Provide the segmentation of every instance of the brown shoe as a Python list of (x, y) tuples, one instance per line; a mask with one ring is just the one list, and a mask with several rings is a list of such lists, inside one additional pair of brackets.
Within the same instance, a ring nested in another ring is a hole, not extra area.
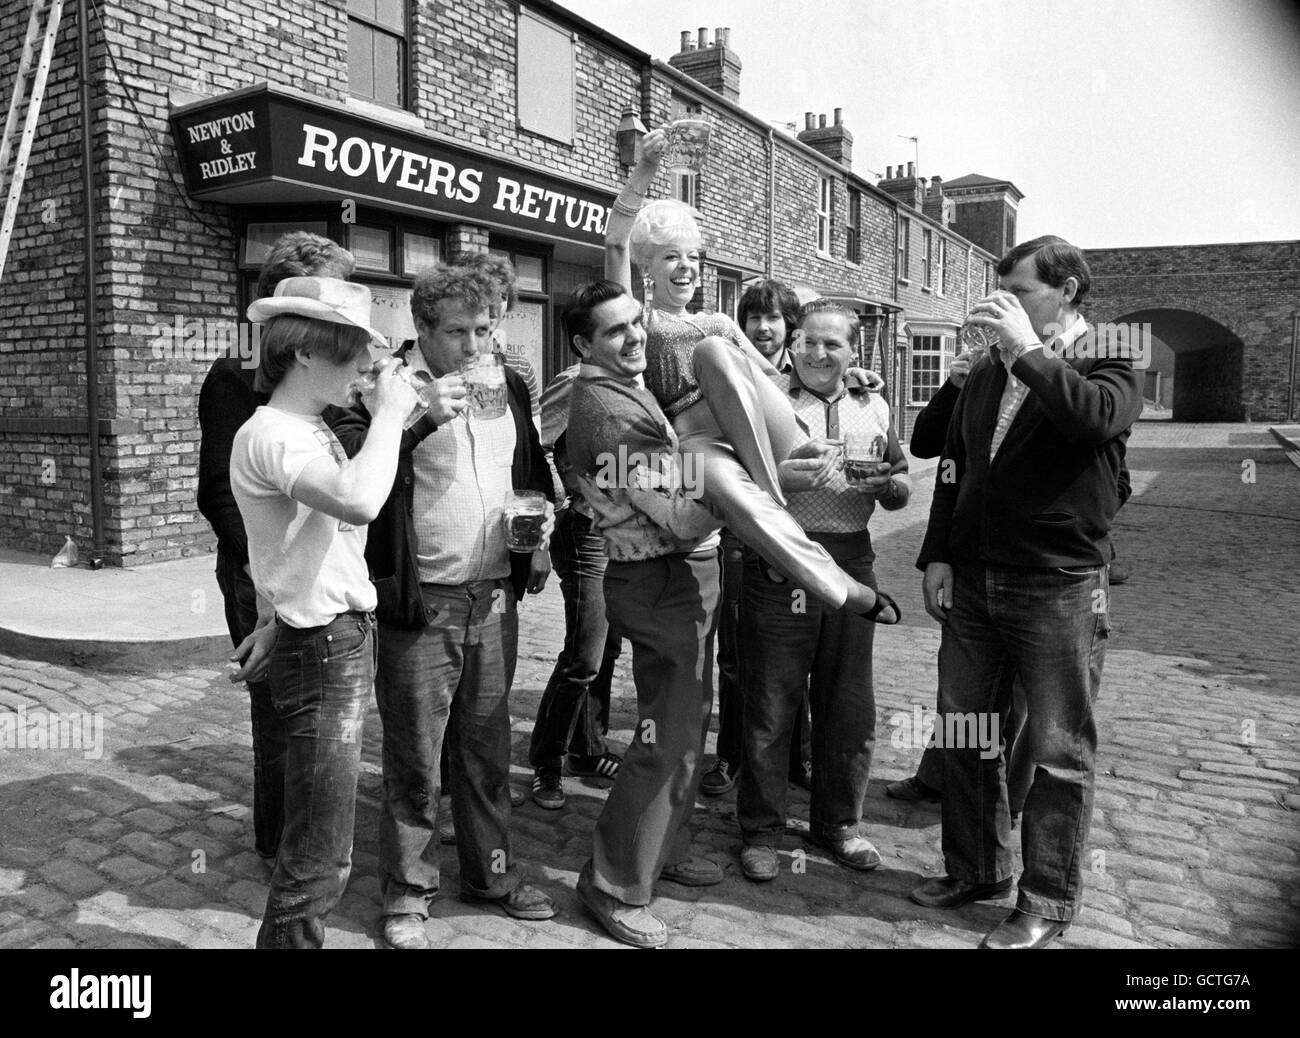
[(1036, 949), (1044, 947), (1065, 932), (1070, 923), (1033, 916), (1016, 909), (996, 928), (985, 937), (979, 947), (983, 949)]
[(484, 903), (498, 906), (510, 917), (527, 921), (543, 921), (553, 918), (557, 913), (557, 908), (552, 898), (540, 889), (529, 884), (522, 883), (503, 898), (485, 898), (473, 893), (462, 891), (460, 896), (463, 901), (474, 903)]
[(668, 940), (667, 926), (649, 911), (647, 907), (629, 905), (595, 887), (592, 877), (592, 866), (589, 861), (579, 876), (575, 892), (584, 905), (614, 939), (637, 948), (655, 948), (664, 946)]
[(926, 907), (950, 909), (975, 901), (1000, 899), (1011, 890), (1012, 878), (990, 884), (974, 884), (944, 876), (927, 882), (914, 889), (909, 896), (913, 902)]

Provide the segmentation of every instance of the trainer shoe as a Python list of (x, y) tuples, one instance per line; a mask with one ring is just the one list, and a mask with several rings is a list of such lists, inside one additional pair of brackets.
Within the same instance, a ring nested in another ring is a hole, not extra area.
[(733, 789), (737, 780), (737, 771), (730, 762), (723, 758), (719, 757), (712, 768), (704, 774), (700, 782), (700, 792), (708, 796), (720, 796)]
[(587, 757), (569, 754), (567, 758), (570, 774), (579, 777), (589, 777), (606, 779), (612, 781), (616, 778), (622, 764), (622, 756), (607, 752), (598, 756)]
[(565, 806), (566, 800), (560, 770), (553, 768), (540, 768), (536, 770), (531, 793), (532, 800), (539, 806), (547, 810), (559, 810)]

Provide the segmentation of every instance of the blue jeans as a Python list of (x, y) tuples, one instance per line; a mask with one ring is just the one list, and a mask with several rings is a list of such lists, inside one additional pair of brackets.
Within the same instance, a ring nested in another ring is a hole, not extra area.
[(462, 891), (486, 899), (504, 899), (522, 880), (511, 860), (509, 778), (511, 737), (503, 637), (504, 619), (517, 608), (508, 578), (456, 586), (422, 586), (424, 602), (434, 615), (429, 627), (412, 630), (381, 625), (376, 691), (383, 723), (383, 799), (379, 836), (379, 867), (384, 916), (411, 914), (425, 917), (439, 886), (437, 819), (441, 757), (448, 756), (452, 815), (456, 831)]
[(611, 623), (630, 641), (639, 717), (631, 745), (593, 833), (593, 882), (597, 888), (627, 904), (644, 906), (650, 903), (654, 883), (665, 865), (683, 858), (689, 849), (689, 816), (693, 808), (713, 700), (714, 635), (719, 587), (717, 553), (708, 551), (624, 563), (609, 563), (604, 589)]
[[(749, 654), (752, 632), (738, 625), (745, 566), (745, 546), (725, 529), (720, 550), (721, 578), (721, 595), (718, 610), (717, 654), (718, 670), (718, 715), (717, 758), (728, 761), (734, 775), (741, 766), (744, 754), (745, 705), (747, 697), (744, 661)], [(810, 719), (808, 697), (805, 690), (795, 721), (794, 735), (790, 741), (789, 771), (792, 776), (801, 774), (804, 762), (811, 760)]]
[[(793, 582), (776, 583), (767, 576), (762, 560), (750, 552), (745, 565), (740, 622), (745, 635), (747, 693), (744, 736), (745, 754), (738, 787), (737, 813), (745, 844), (780, 847), (786, 825), (787, 777), (791, 742), (806, 693), (810, 701), (812, 717), (812, 784), (810, 825), (816, 838), (842, 840), (858, 834), (874, 748), (876, 717), (872, 670), (874, 623), (845, 610), (832, 610), (817, 597), (805, 593), (801, 609), (795, 607)], [(873, 554), (855, 558), (837, 557), (836, 561), (852, 578), (874, 588)]]
[(258, 948), (321, 948), (324, 942), (324, 918), (344, 894), (351, 867), (356, 793), (362, 746), (362, 727), (375, 675), (375, 624), (370, 614), (348, 613), (321, 627), (300, 630), (279, 622), (279, 634), (269, 663), (269, 683), (276, 712), (284, 725), (288, 740), (284, 793), (285, 823), (262, 924), (257, 937)]
[[(1093, 709), (1099, 690), (1110, 626), (1107, 613), (1109, 592), (1105, 566), (1074, 570), (956, 565), (953, 605), (944, 624), (939, 657), (939, 726), (951, 715), (1005, 716), (1011, 695), (1006, 670), (1017, 671), (1025, 689), (1027, 716), (1020, 737), (1033, 774), (1022, 816), (1023, 873), (1020, 880), (1018, 907), (1028, 914), (1059, 921), (1071, 920), (1082, 898), (1083, 856), (1092, 815), (1097, 737)], [(973, 883), (994, 883), (1011, 877), (1010, 824), (1005, 764), (995, 747), (991, 756), (966, 737), (966, 747), (947, 745), (943, 748), (942, 843), (948, 876)]]
[[(248, 682), (253, 748), (253, 810), (255, 850), (264, 857), (274, 858), (279, 845), (284, 816), (284, 775), (288, 746), (283, 724), (277, 716), (268, 681)], [(226, 621), (235, 648), (256, 628), (257, 615), (256, 593), (252, 580), (244, 571), (242, 565), (223, 553), (217, 552), (216, 578), (223, 595)]]
[(606, 752), (605, 734), (608, 728), (612, 676), (621, 641), (610, 629), (606, 615), (603, 584), (607, 561), (604, 538), (591, 530), (593, 521), (570, 508), (560, 514), (550, 548), (554, 571), (559, 575), (565, 610), (565, 639), (539, 707), (531, 739), (529, 759), (534, 768), (560, 768), (566, 751), (579, 756), (596, 757)]

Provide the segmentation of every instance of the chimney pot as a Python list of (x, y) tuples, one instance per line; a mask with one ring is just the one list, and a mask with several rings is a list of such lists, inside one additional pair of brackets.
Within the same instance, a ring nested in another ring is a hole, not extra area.
[(724, 49), (729, 47), (730, 43), (730, 27), (725, 27), (720, 30), (721, 41), (719, 45), (723, 47)]
[(819, 118), (819, 128), (826, 128), (826, 114), (821, 114)]
[(687, 52), (691, 47), (691, 34), (689, 30), (681, 32), (681, 39), (680, 52)]
[(843, 108), (834, 108), (834, 124), (840, 127), (843, 123)]
[(719, 27), (714, 30), (714, 47), (721, 48), (725, 47), (725, 28)]
[(811, 130), (815, 128), (815, 116), (813, 112), (808, 112), (805, 114), (806, 126), (806, 130)]
[(708, 29), (705, 27), (700, 27), (698, 30), (698, 45), (699, 49), (703, 50), (709, 47)]
[(907, 162), (907, 177), (915, 177), (915, 162)]

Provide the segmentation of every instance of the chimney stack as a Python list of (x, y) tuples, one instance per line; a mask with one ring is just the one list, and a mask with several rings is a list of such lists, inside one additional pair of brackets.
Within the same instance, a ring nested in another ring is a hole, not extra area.
[(910, 207), (920, 209), (922, 205), (922, 186), (915, 176), (915, 162), (909, 162), (905, 166), (887, 167), (887, 176), (878, 186), (897, 200)]
[(806, 113), (806, 129), (798, 135), (798, 139), (847, 169), (851, 169), (853, 136), (843, 124), (842, 109), (835, 109), (834, 124), (828, 127), (826, 114), (821, 114), (816, 120), (813, 113)]
[(936, 174), (930, 181), (928, 187), (923, 191), (922, 211), (927, 216), (947, 228), (952, 207), (948, 204), (945, 198), (942, 178)]
[(667, 62), (679, 71), (734, 103), (739, 103), (741, 63), (739, 58), (729, 47), (730, 27), (717, 27), (713, 44), (709, 43), (709, 29), (701, 26), (697, 31), (695, 43), (689, 30), (681, 32), (682, 49)]

